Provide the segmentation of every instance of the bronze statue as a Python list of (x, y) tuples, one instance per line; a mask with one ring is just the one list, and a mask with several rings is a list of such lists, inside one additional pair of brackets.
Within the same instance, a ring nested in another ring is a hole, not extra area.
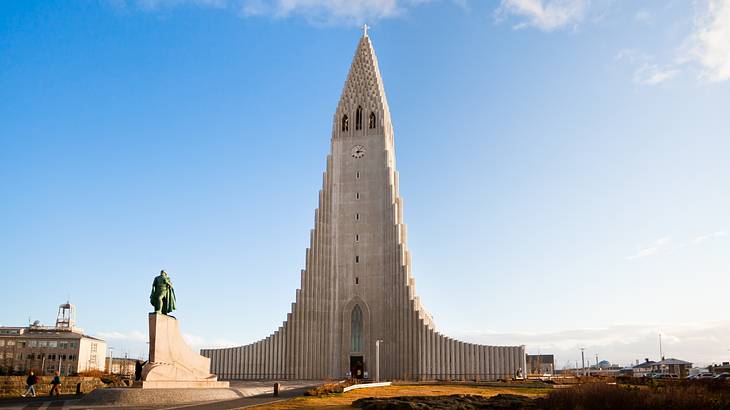
[(160, 275), (155, 278), (153, 282), (151, 295), (150, 296), (150, 303), (155, 307), (155, 313), (161, 313), (166, 315), (176, 309), (175, 293), (170, 278), (164, 270), (161, 270)]

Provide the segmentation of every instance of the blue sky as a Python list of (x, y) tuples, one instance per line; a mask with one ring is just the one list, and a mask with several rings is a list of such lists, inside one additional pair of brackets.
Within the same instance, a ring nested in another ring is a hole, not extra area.
[(298, 286), (329, 145), (331, 120), (364, 21), (369, 23), (395, 125), (398, 166), (418, 293), (442, 332), (474, 342), (526, 344), (530, 352), (556, 352), (559, 366), (579, 359), (579, 346), (619, 364), (658, 355), (658, 332), (663, 334), (665, 354), (700, 363), (729, 360), (730, 336), (726, 297), (730, 284), (730, 114), (730, 0), (665, 1), (558, 0), (354, 0), (350, 2), (319, 0), (89, 0), (85, 1), (7, 1), (0, 4), (0, 267), (3, 280), (2, 325), (22, 325), (30, 318), (52, 323), (57, 305), (69, 299), (78, 306), (78, 323), (89, 333), (105, 337), (116, 351), (136, 356), (145, 349), (149, 286), (159, 269), (166, 268), (175, 284), (182, 328), (195, 347), (244, 344), (266, 336), (284, 320)]

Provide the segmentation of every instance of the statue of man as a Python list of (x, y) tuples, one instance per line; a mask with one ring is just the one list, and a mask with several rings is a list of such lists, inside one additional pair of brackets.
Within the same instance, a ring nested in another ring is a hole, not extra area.
[(160, 275), (155, 278), (153, 282), (151, 295), (150, 296), (150, 303), (155, 307), (155, 313), (161, 313), (166, 315), (176, 309), (175, 293), (170, 278), (164, 270), (161, 270)]

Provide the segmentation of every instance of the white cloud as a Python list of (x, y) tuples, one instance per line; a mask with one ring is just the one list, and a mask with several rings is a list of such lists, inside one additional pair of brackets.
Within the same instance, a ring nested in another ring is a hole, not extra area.
[(702, 235), (695, 238), (691, 241), (695, 244), (698, 244), (705, 241), (709, 239), (725, 237), (729, 235), (725, 232), (721, 231), (716, 232), (705, 235)]
[(634, 83), (642, 85), (658, 85), (674, 77), (681, 72), (675, 65), (660, 66), (654, 62), (652, 57), (634, 50), (628, 49), (620, 51), (615, 58), (618, 60), (625, 60), (634, 66), (634, 70), (632, 79)]
[(653, 23), (654, 19), (654, 16), (652, 12), (646, 9), (641, 9), (635, 13), (634, 18), (636, 22), (644, 24), (649, 24)]
[(285, 18), (293, 16), (303, 17), (309, 21), (318, 24), (341, 24), (350, 25), (375, 22), (382, 19), (400, 16), (411, 8), (432, 0), (107, 0), (116, 8), (125, 8), (129, 5), (134, 5), (141, 10), (152, 11), (181, 6), (192, 6), (230, 10), (244, 16), (270, 16), (276, 18)]
[(546, 31), (550, 31), (572, 25), (576, 25), (582, 21), (585, 16), (589, 0), (502, 0), (500, 5), (496, 10), (495, 14), (499, 20), (512, 16), (523, 19), (522, 21), (513, 26), (516, 29), (527, 27), (535, 27)]
[(658, 339), (661, 332), (664, 355), (690, 361), (698, 365), (704, 365), (727, 360), (727, 347), (730, 343), (730, 321), (698, 322), (688, 323), (621, 323), (603, 327), (570, 329), (551, 332), (500, 333), (480, 332), (470, 332), (455, 336), (475, 342), (489, 344), (525, 344), (528, 352), (532, 354), (543, 353), (556, 355), (556, 368), (563, 368), (568, 362), (573, 366), (580, 358), (580, 347), (586, 348), (586, 358), (595, 363), (595, 356), (597, 352), (600, 360), (606, 359), (615, 364), (626, 365), (645, 358), (656, 360), (659, 356)]
[(193, 334), (189, 334), (185, 333), (183, 337), (186, 343), (192, 348), (197, 351), (201, 348), (219, 348), (228, 347), (239, 346), (242, 344), (223, 338), (216, 338), (210, 339)]
[(107, 341), (120, 341), (143, 342), (147, 342), (147, 336), (146, 334), (136, 330), (133, 330), (128, 332), (120, 332), (116, 331), (108, 332), (102, 332), (98, 333), (98, 337)]
[(167, 7), (173, 7), (188, 4), (202, 7), (225, 8), (229, 5), (229, 0), (134, 0), (139, 7), (146, 10), (156, 10)]
[(644, 248), (640, 250), (635, 254), (627, 257), (624, 259), (631, 260), (651, 256), (658, 254), (662, 250), (669, 244), (671, 240), (671, 236), (666, 236), (656, 240), (651, 246)]
[(701, 78), (711, 82), (718, 82), (730, 79), (730, 0), (706, 0), (701, 4), (706, 4), (699, 16), (695, 18), (694, 30), (683, 46), (682, 60), (696, 62), (702, 67)]

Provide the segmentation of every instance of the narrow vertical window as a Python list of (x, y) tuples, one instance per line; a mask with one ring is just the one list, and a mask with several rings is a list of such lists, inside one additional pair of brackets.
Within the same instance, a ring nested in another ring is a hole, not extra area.
[(359, 242), (359, 234), (356, 234), (355, 237), (355, 242)]
[(374, 112), (371, 112), (369, 118), (369, 129), (374, 129), (376, 126), (376, 116)]
[(345, 113), (342, 118), (341, 130), (344, 131), (348, 131), (349, 129), (349, 120), (347, 115)]
[(358, 193), (356, 193), (356, 199), (360, 199), (360, 194)]
[(355, 263), (359, 263), (359, 256), (355, 256)]
[(360, 173), (358, 170), (356, 173), (356, 178), (359, 179), (360, 177)]
[(355, 284), (359, 284), (359, 277), (356, 277), (355, 280)]
[(360, 213), (356, 213), (356, 220), (359, 220), (360, 219), (359, 214)]
[(356, 111), (356, 130), (361, 130), (362, 128), (362, 107), (360, 106), (359, 105)]
[(353, 309), (351, 316), (351, 351), (356, 352), (362, 352), (363, 344), (363, 317), (361, 308), (357, 304)]

